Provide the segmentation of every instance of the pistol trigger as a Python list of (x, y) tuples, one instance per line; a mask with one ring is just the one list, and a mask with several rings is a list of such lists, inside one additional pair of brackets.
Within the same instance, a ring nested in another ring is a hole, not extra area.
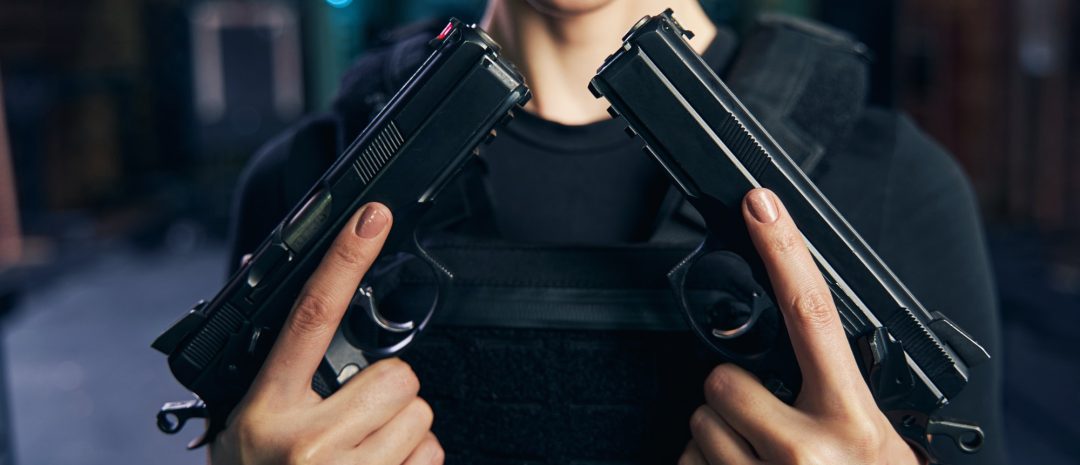
[(397, 323), (385, 318), (379, 311), (377, 305), (375, 297), (374, 290), (370, 285), (363, 284), (357, 289), (357, 294), (363, 298), (363, 306), (366, 308), (369, 318), (381, 328), (394, 333), (402, 333), (407, 332), (413, 329), (413, 322)]
[(157, 425), (160, 430), (167, 434), (176, 434), (183, 428), (189, 418), (208, 418), (208, 412), (205, 403), (199, 399), (193, 399), (187, 401), (171, 402), (165, 403), (161, 408), (157, 415)]

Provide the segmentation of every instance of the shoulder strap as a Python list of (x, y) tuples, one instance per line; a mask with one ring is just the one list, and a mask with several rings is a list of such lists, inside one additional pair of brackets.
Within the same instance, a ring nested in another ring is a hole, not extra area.
[[(329, 115), (321, 115), (309, 118), (298, 124), (274, 150), (285, 150), (282, 172), (287, 174), (281, 177), (286, 210), (301, 199), (334, 161), (342, 149), (338, 141), (340, 131), (337, 120)], [(289, 210), (279, 213), (283, 215)]]
[[(431, 52), (429, 42), (446, 25), (444, 20), (432, 20), (405, 26), (386, 34), (367, 55), (356, 62), (342, 80), (342, 87), (334, 104), (334, 110), (340, 121), (337, 155), (354, 138), (359, 134), (375, 115), (416, 71)], [(456, 179), (453, 186), (442, 193), (439, 200), (425, 218), (425, 227), (434, 230), (449, 229), (481, 236), (494, 236), (494, 226), (491, 221), (490, 204), (484, 188), (483, 178), (486, 168), (481, 158), (473, 157)], [(466, 222), (462, 220), (475, 217), (485, 220)]]
[[(737, 57), (726, 75), (725, 82), (800, 167), (813, 178), (827, 167), (827, 149), (849, 132), (862, 114), (869, 88), (869, 68), (870, 54), (866, 46), (844, 32), (813, 21), (789, 16), (772, 14), (762, 16), (740, 46)], [(669, 209), (672, 213), (660, 222), (652, 240), (660, 242), (678, 242), (702, 233), (705, 221), (681, 197), (675, 207)]]
[(849, 131), (864, 109), (869, 86), (869, 62), (871, 58), (867, 47), (845, 32), (809, 20), (781, 15), (765, 15), (760, 18), (756, 28), (746, 38), (726, 81), (736, 95), (755, 115), (807, 174), (811, 174), (821, 167), (827, 147)]
[(376, 42), (373, 48), (354, 63), (342, 78), (341, 89), (333, 104), (332, 112), (305, 119), (296, 125), (273, 148), (284, 151), (284, 171), (290, 175), (283, 177), (285, 200), (288, 205), (302, 197), (319, 177), (334, 161), (421, 64), (430, 52), (426, 42), (438, 33), (441, 22), (429, 21), (409, 25), (390, 32)]
[(339, 143), (342, 149), (363, 130), (375, 115), (419, 67), (431, 51), (427, 44), (431, 38), (435, 37), (444, 23), (433, 20), (410, 25), (391, 32), (377, 43), (375, 47), (354, 63), (342, 78), (340, 90), (333, 104), (333, 110), (341, 120), (341, 131)]

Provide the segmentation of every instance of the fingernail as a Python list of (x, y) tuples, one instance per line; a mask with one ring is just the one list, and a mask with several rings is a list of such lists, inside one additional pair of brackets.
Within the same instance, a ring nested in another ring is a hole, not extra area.
[(758, 222), (766, 224), (772, 223), (778, 219), (778, 213), (775, 201), (772, 194), (763, 189), (756, 189), (747, 196), (746, 200), (748, 208), (751, 214)]
[(367, 239), (374, 238), (382, 232), (387, 223), (387, 215), (378, 207), (370, 204), (365, 206), (361, 217), (356, 226), (356, 234), (361, 237)]

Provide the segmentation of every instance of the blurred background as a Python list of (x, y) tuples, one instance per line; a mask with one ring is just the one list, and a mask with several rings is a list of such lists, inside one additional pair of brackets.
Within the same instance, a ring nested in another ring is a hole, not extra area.
[[(170, 437), (157, 432), (152, 419), (161, 402), (187, 397), (167, 371), (164, 358), (149, 348), (151, 339), (192, 303), (215, 292), (224, 279), (226, 219), (238, 172), (260, 144), (303, 115), (327, 108), (343, 72), (356, 57), (395, 27), (430, 18), (478, 19), (484, 0), (293, 0), (289, 1), (73, 0), (0, 0), (0, 374), (0, 464), (199, 463), (203, 456), (182, 449), (198, 427)], [(955, 155), (970, 177), (982, 204), (1005, 321), (1006, 405), (1011, 452), (1016, 463), (1067, 464), (1080, 454), (1080, 364), (1071, 331), (1080, 327), (1080, 32), (1080, 3), (1067, 0), (708, 0), (702, 2), (716, 21), (743, 30), (764, 9), (814, 18), (853, 32), (874, 51), (872, 102), (902, 108)]]

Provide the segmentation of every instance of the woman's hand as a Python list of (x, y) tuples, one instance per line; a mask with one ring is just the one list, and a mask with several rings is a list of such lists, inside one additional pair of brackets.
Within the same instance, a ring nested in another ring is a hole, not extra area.
[(802, 236), (775, 195), (764, 189), (754, 189), (744, 199), (743, 214), (753, 241), (765, 264), (787, 327), (803, 378), (802, 388), (794, 405), (786, 405), (768, 391), (753, 375), (733, 364), (724, 364), (715, 368), (704, 384), (707, 405), (700, 406), (691, 418), (692, 440), (680, 460), (680, 464), (737, 465), (769, 463), (774, 464), (817, 464), (840, 465), (871, 464), (916, 465), (923, 461), (895, 431), (877, 406), (858, 369), (827, 286), (810, 254)]
[(425, 465), (442, 463), (443, 451), (430, 429), (434, 414), (427, 403), (418, 397), (419, 382), (408, 365), (397, 359), (382, 360), (362, 371), (331, 396), (324, 400), (311, 389), (311, 380), (334, 334), (361, 279), (381, 250), (391, 224), (391, 214), (385, 206), (372, 203), (362, 208), (340, 233), (318, 267), (304, 287), (266, 361), (243, 400), (233, 411), (226, 427), (209, 447), (213, 465), (298, 464), (391, 464)]

